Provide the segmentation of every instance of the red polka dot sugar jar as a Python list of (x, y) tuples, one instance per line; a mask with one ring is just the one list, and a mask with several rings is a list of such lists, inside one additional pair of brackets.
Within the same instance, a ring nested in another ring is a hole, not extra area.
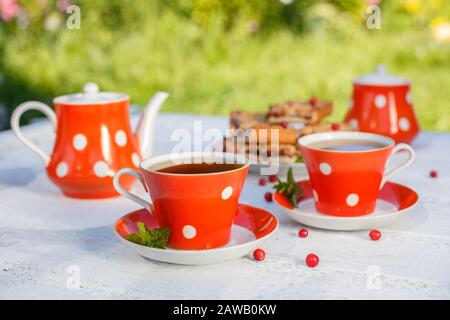
[(376, 73), (367, 75), (356, 79), (353, 84), (353, 96), (349, 103), (349, 109), (345, 117), (345, 122), (352, 126), (353, 130), (375, 133), (391, 137), (397, 142), (410, 143), (419, 132), (419, 126), (413, 108), (413, 100), (409, 81), (387, 74), (385, 67), (378, 65)]
[[(167, 93), (159, 92), (152, 99), (143, 113), (142, 118), (138, 126), (136, 135), (132, 132), (129, 120), (129, 98), (126, 94), (113, 92), (99, 92), (99, 87), (94, 83), (87, 83), (84, 87), (84, 92), (56, 97), (53, 101), (55, 112), (44, 103), (33, 101), (23, 103), (14, 110), (11, 119), (11, 126), (18, 138), (44, 160), (47, 173), (51, 181), (60, 187), (64, 195), (76, 198), (105, 198), (119, 195), (112, 186), (113, 175), (122, 168), (127, 167), (138, 168), (142, 157), (148, 157), (151, 149), (154, 124), (158, 110), (167, 97)], [(55, 144), (51, 156), (44, 152), (23, 135), (19, 126), (19, 121), (22, 114), (30, 110), (36, 110), (45, 114), (49, 119), (56, 133)], [(134, 177), (124, 177), (123, 184), (125, 188), (130, 188), (134, 181)]]

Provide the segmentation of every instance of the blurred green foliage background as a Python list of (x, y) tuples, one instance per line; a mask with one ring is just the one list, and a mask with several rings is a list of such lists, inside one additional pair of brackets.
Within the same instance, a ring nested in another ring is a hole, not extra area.
[[(85, 82), (96, 81), (102, 90), (127, 92), (134, 103), (143, 105), (156, 90), (170, 91), (171, 97), (162, 109), (167, 111), (225, 115), (232, 109), (265, 111), (269, 104), (289, 99), (307, 100), (312, 96), (335, 101), (335, 111), (332, 118), (339, 121), (343, 118), (352, 89), (352, 80), (356, 77), (372, 72), (377, 64), (386, 64), (390, 73), (410, 79), (413, 84), (414, 103), (423, 129), (450, 131), (450, 1), (444, 0), (229, 0), (107, 0), (57, 0), (0, 0), (0, 128), (7, 128), (11, 111), (18, 103), (32, 99), (51, 103), (53, 96), (80, 91)], [(369, 30), (366, 25), (367, 9), (371, 3), (381, 6), (381, 29)], [(66, 9), (73, 3), (81, 8), (81, 29), (67, 29), (66, 24), (68, 16)], [(37, 115), (30, 113), (29, 118)]]

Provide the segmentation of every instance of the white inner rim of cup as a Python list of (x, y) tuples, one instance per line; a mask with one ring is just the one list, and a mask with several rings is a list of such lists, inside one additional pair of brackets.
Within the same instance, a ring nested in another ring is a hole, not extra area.
[[(182, 164), (200, 164), (205, 163), (210, 164), (214, 163), (219, 164), (242, 164), (242, 166), (233, 170), (229, 170), (220, 172), (193, 174), (190, 175), (204, 175), (228, 173), (235, 170), (240, 170), (250, 165), (249, 161), (239, 154), (218, 152), (189, 152), (187, 153), (174, 153), (163, 155), (153, 157), (142, 161), (140, 165), (141, 169), (146, 171), (155, 172), (161, 169)], [(178, 175), (186, 176), (186, 174), (182, 174), (159, 172), (159, 174)]]
[[(349, 153), (366, 152), (377, 151), (382, 149), (391, 147), (395, 145), (395, 143), (393, 139), (380, 135), (370, 133), (360, 132), (325, 132), (321, 133), (318, 133), (307, 135), (298, 139), (299, 144), (310, 149), (318, 150), (326, 152), (342, 152)], [(369, 141), (378, 143), (384, 146), (370, 150), (333, 150), (329, 150), (318, 148), (311, 147), (311, 144), (316, 143), (337, 140), (344, 140), (348, 140), (365, 142)]]

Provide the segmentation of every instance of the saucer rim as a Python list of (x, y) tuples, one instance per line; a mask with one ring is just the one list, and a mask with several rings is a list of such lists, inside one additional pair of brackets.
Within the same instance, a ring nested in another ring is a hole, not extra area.
[[(271, 215), (275, 220), (276, 224), (273, 230), (267, 234), (261, 237), (238, 245), (226, 247), (222, 246), (217, 248), (194, 250), (181, 249), (167, 248), (164, 249), (148, 247), (143, 245), (137, 244), (126, 239), (119, 234), (117, 230), (117, 224), (120, 220), (133, 213), (138, 211), (145, 210), (144, 208), (132, 211), (118, 218), (115, 223), (113, 228), (115, 234), (119, 239), (127, 244), (137, 248), (144, 248), (151, 251), (160, 253), (163, 252), (170, 254), (185, 255), (194, 255), (192, 254), (201, 255), (225, 252), (232, 250), (237, 250), (256, 243), (269, 238), (278, 230), (279, 226), (279, 220), (276, 215), (267, 210), (263, 208), (257, 207), (244, 203), (238, 203), (238, 206), (245, 206), (254, 209), (262, 210)], [(254, 234), (252, 230), (246, 228), (238, 225), (235, 225), (246, 229)]]
[[(358, 216), (343, 217), (328, 215), (317, 211), (317, 209), (315, 213), (304, 211), (294, 207), (293, 208), (289, 208), (281, 204), (275, 195), (272, 200), (275, 202), (277, 206), (293, 214), (315, 219), (324, 220), (333, 220), (337, 221), (350, 220), (373, 220), (385, 218), (388, 218), (394, 215), (400, 215), (409, 210), (413, 208), (419, 203), (420, 199), (420, 195), (413, 189), (409, 187), (402, 184), (390, 181), (386, 181), (385, 185), (386, 184), (390, 184), (396, 186), (400, 186), (406, 188), (411, 191), (417, 195), (416, 201), (409, 206), (403, 209), (377, 216), (372, 214), (373, 212), (366, 215)], [(309, 181), (309, 179), (300, 180), (295, 182), (298, 183)], [(281, 196), (278, 192), (274, 192), (277, 196)], [(379, 200), (379, 198), (376, 199)]]

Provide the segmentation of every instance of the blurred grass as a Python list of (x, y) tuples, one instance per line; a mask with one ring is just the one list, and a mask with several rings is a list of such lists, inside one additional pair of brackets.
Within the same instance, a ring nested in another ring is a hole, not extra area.
[[(387, 23), (379, 30), (370, 31), (355, 23), (350, 15), (337, 13), (328, 6), (312, 8), (323, 15), (329, 12), (333, 19), (303, 34), (280, 28), (271, 32), (249, 32), (249, 21), (244, 19), (237, 21), (233, 29), (225, 32), (221, 19), (212, 20), (206, 28), (173, 10), (160, 10), (156, 7), (133, 18), (140, 22), (123, 29), (98, 24), (99, 16), (87, 14), (82, 17), (82, 30), (63, 30), (38, 41), (32, 32), (16, 37), (14, 43), (0, 44), (1, 54), (0, 70), (4, 79), (0, 89), (0, 99), (11, 105), (30, 99), (37, 99), (49, 102), (54, 95), (80, 91), (84, 83), (90, 81), (98, 82), (102, 90), (127, 92), (132, 97), (132, 103), (144, 104), (156, 90), (168, 91), (172, 96), (163, 107), (164, 111), (227, 115), (230, 109), (265, 111), (269, 104), (289, 99), (307, 99), (312, 96), (335, 101), (335, 111), (330, 119), (342, 121), (352, 90), (352, 81), (355, 77), (372, 72), (377, 64), (387, 65), (389, 72), (412, 80), (415, 109), (423, 129), (450, 132), (450, 45), (435, 43), (428, 28), (395, 28)], [(310, 12), (310, 25), (314, 26), (317, 16)]]

